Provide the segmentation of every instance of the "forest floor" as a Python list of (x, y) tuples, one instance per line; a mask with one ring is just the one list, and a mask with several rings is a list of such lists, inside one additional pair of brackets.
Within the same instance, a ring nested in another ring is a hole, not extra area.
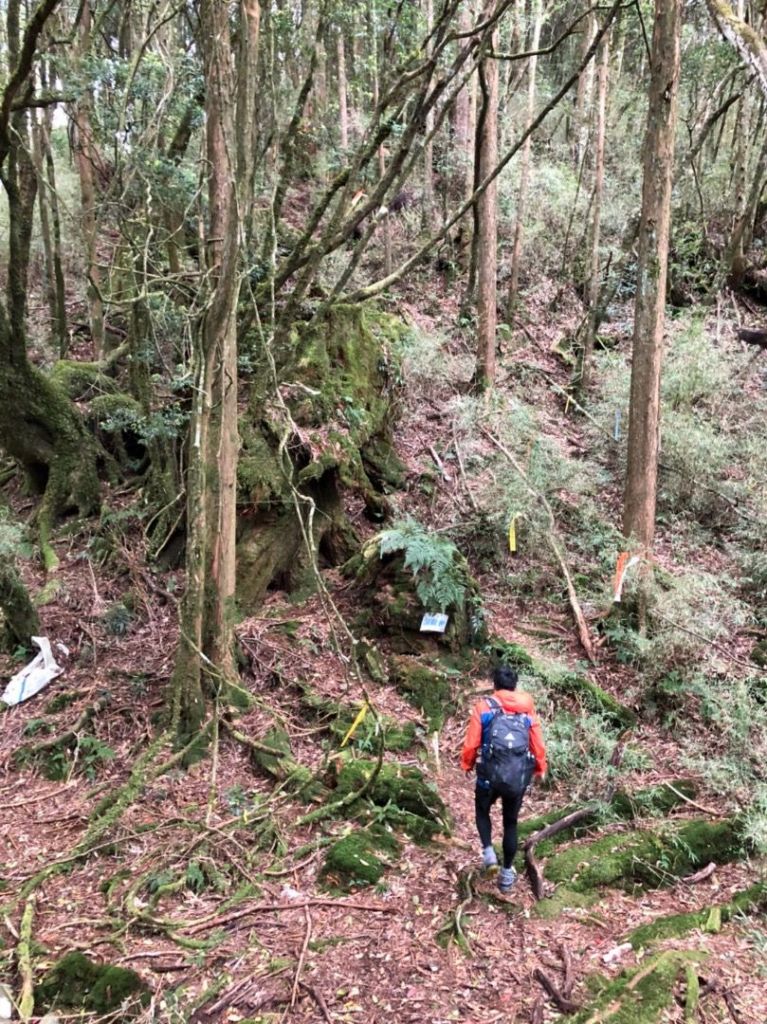
[[(221, 727), (211, 755), (185, 771), (175, 768), (147, 783), (116, 824), (83, 859), (76, 856), (35, 890), (32, 960), (37, 974), (70, 950), (137, 970), (152, 994), (144, 1019), (171, 1022), (304, 1021), (445, 1022), (522, 1024), (560, 1019), (534, 973), (543, 970), (561, 990), (572, 972), (572, 1001), (582, 1007), (593, 998), (586, 979), (641, 965), (644, 954), (621, 946), (630, 930), (655, 918), (722, 903), (763, 876), (759, 863), (723, 864), (701, 881), (680, 881), (659, 890), (603, 889), (595, 906), (565, 910), (551, 920), (540, 916), (524, 872), (508, 897), (476, 873), (478, 849), (473, 820), (473, 783), (458, 770), (458, 756), (471, 703), (487, 684), (487, 666), (478, 657), (455, 713), (441, 730), (438, 758), (429, 742), (397, 756), (400, 763), (420, 767), (436, 785), (454, 819), (453, 834), (422, 846), (403, 838), (402, 854), (377, 886), (341, 895), (320, 878), (325, 837), (343, 834), (348, 823), (332, 819), (301, 824), (308, 809), (253, 765), (248, 749)], [(17, 991), (14, 951), (18, 944), (23, 885), (40, 870), (73, 857), (100, 800), (128, 780), (136, 759), (152, 738), (171, 669), (177, 633), (175, 597), (180, 579), (146, 568), (127, 539), (116, 565), (93, 567), (83, 535), (61, 533), (56, 593), (41, 610), (46, 635), (70, 649), (63, 674), (37, 697), (3, 715), (0, 748), (2, 774), (0, 868), (3, 905), (0, 980)], [(242, 682), (258, 700), (235, 724), (247, 736), (263, 737), (276, 713), (290, 735), (294, 759), (316, 771), (328, 764), (328, 729), (301, 713), (292, 681), (299, 678), (325, 697), (358, 705), (362, 697), (332, 641), (333, 625), (317, 596), (297, 607), (273, 592), (259, 615), (237, 629), (249, 661)], [(694, 931), (659, 947), (703, 952), (699, 975), (711, 983), (698, 1008), (699, 1021), (767, 1022), (767, 930), (745, 915), (713, 934)], [(445, 452), (450, 440), (449, 394), (432, 385), (407, 404), (396, 444), (414, 482), (428, 468), (440, 471), (436, 497), (411, 486), (399, 507), (439, 526), (466, 515), (466, 497), (458, 472), (434, 465), (429, 449)], [(491, 632), (534, 649), (526, 628), (548, 614), (550, 629), (560, 637), (560, 658), (573, 664), (582, 657), (565, 603), (557, 616), (517, 600), (500, 577), (483, 569), (479, 575)], [(60, 765), (64, 778), (52, 782), (33, 767), (13, 764), (15, 750), (62, 734), (106, 694), (109, 698), (88, 729), (98, 742), (77, 743)], [(632, 790), (685, 776), (682, 751), (674, 735), (646, 723), (634, 731), (650, 766), (626, 775), (621, 782)], [(567, 374), (551, 347), (570, 326), (566, 312), (554, 323), (544, 317), (545, 297), (531, 307), (526, 346), (512, 355), (564, 382)], [(570, 805), (572, 794), (565, 783), (531, 789), (522, 819)], [(369, 689), (379, 714), (418, 722), (420, 714), (391, 686), (376, 683)], [(578, 421), (563, 418), (559, 399), (550, 390), (548, 415), (566, 450), (583, 450)], [(631, 673), (604, 653), (593, 675), (601, 686), (623, 699)], [(353, 617), (356, 598), (348, 581), (329, 571), (326, 585), (341, 613)], [(438, 942), (439, 932), (459, 907), (468, 948)], [(695, 802), (725, 817), (732, 810), (701, 784)], [(464, 343), (447, 340), (445, 356), (459, 369), (468, 356)], [(663, 1020), (685, 1019), (683, 982)], [(409, 315), (426, 331), (439, 327), (437, 320), (415, 311), (415, 298)], [(121, 626), (104, 614), (133, 595)], [(700, 817), (700, 810), (684, 802), (671, 813), (675, 819)], [(442, 323), (455, 312), (447, 293), (438, 297)], [(24, 570), (35, 591), (44, 583), (30, 563)], [(51, 710), (50, 701), (62, 694), (71, 695), (66, 707)], [(6, 658), (0, 665), (3, 679), (18, 666)], [(25, 499), (13, 493), (14, 506), (23, 513)], [(606, 494), (603, 501), (618, 508), (618, 495)]]

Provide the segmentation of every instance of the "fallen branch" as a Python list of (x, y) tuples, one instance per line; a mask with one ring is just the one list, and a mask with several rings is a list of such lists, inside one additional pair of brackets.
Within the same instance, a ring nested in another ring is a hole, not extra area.
[(682, 881), (688, 884), (693, 884), (707, 879), (713, 874), (717, 866), (714, 862), (710, 862), (709, 864), (695, 873), (682, 879)]
[(723, 817), (727, 816), (715, 810), (702, 805), (688, 797), (676, 788), (669, 782), (664, 780), (663, 784), (676, 796), (691, 806), (714, 818)]
[(542, 841), (566, 829), (574, 826), (593, 817), (597, 806), (596, 802), (572, 812), (559, 820), (546, 826), (528, 838), (524, 845), (525, 867), (535, 897), (538, 901), (544, 898), (545, 893), (543, 873), (535, 857), (535, 847)]
[(284, 903), (258, 904), (216, 917), (204, 919), (186, 928), (183, 922), (175, 922), (177, 926), (183, 928), (188, 935), (195, 935), (210, 928), (219, 927), (252, 914), (287, 911), (302, 909), (306, 907), (332, 907), (343, 909), (382, 913), (398, 913), (397, 907), (351, 901), (347, 902), (337, 900), (317, 898), (319, 899), (300, 900)]
[(552, 980), (539, 968), (535, 968), (533, 973), (536, 980), (540, 983), (556, 1006), (559, 1011), (563, 1013), (574, 1013), (581, 1009), (581, 1005), (574, 1002), (562, 994)]

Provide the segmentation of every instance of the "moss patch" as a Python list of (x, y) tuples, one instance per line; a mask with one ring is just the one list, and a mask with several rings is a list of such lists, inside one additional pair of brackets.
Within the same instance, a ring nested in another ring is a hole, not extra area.
[(667, 952), (649, 959), (638, 968), (626, 971), (604, 986), (595, 1000), (570, 1019), (571, 1024), (585, 1024), (598, 1021), (602, 1024), (656, 1024), (665, 1019), (665, 1012), (674, 1002), (674, 988), (678, 977), (690, 964), (703, 959), (704, 953)]
[(35, 1004), (40, 1009), (46, 1010), (58, 1008), (82, 1009), (100, 1014), (113, 1014), (123, 1008), (123, 1013), (112, 1019), (125, 1020), (134, 1016), (148, 1003), (150, 994), (146, 985), (137, 973), (131, 970), (107, 964), (98, 964), (78, 952), (71, 952), (58, 962), (35, 988)]
[(395, 860), (400, 850), (400, 845), (394, 835), (383, 826), (373, 826), (353, 832), (332, 845), (327, 852), (321, 876), (324, 882), (337, 889), (346, 889), (357, 888), (376, 884), (382, 876), (387, 866)]

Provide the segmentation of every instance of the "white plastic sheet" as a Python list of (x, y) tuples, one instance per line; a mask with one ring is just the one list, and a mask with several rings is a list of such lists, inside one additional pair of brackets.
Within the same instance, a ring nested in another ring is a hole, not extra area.
[[(39, 652), (33, 660), (12, 677), (0, 698), (6, 705), (16, 705), (34, 696), (65, 670), (54, 659), (49, 638), (32, 636), (32, 642), (39, 648)], [(67, 648), (61, 643), (58, 647), (64, 654), (68, 654)]]

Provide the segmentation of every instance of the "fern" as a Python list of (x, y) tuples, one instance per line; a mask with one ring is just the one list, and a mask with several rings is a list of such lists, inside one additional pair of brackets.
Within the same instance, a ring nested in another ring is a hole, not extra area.
[(466, 591), (466, 573), (459, 553), (454, 544), (439, 535), (429, 532), (415, 520), (408, 519), (379, 534), (379, 553), (381, 557), (403, 551), (405, 568), (410, 569), (415, 579), (417, 595), (425, 608), (445, 612), (448, 607), (462, 605)]

